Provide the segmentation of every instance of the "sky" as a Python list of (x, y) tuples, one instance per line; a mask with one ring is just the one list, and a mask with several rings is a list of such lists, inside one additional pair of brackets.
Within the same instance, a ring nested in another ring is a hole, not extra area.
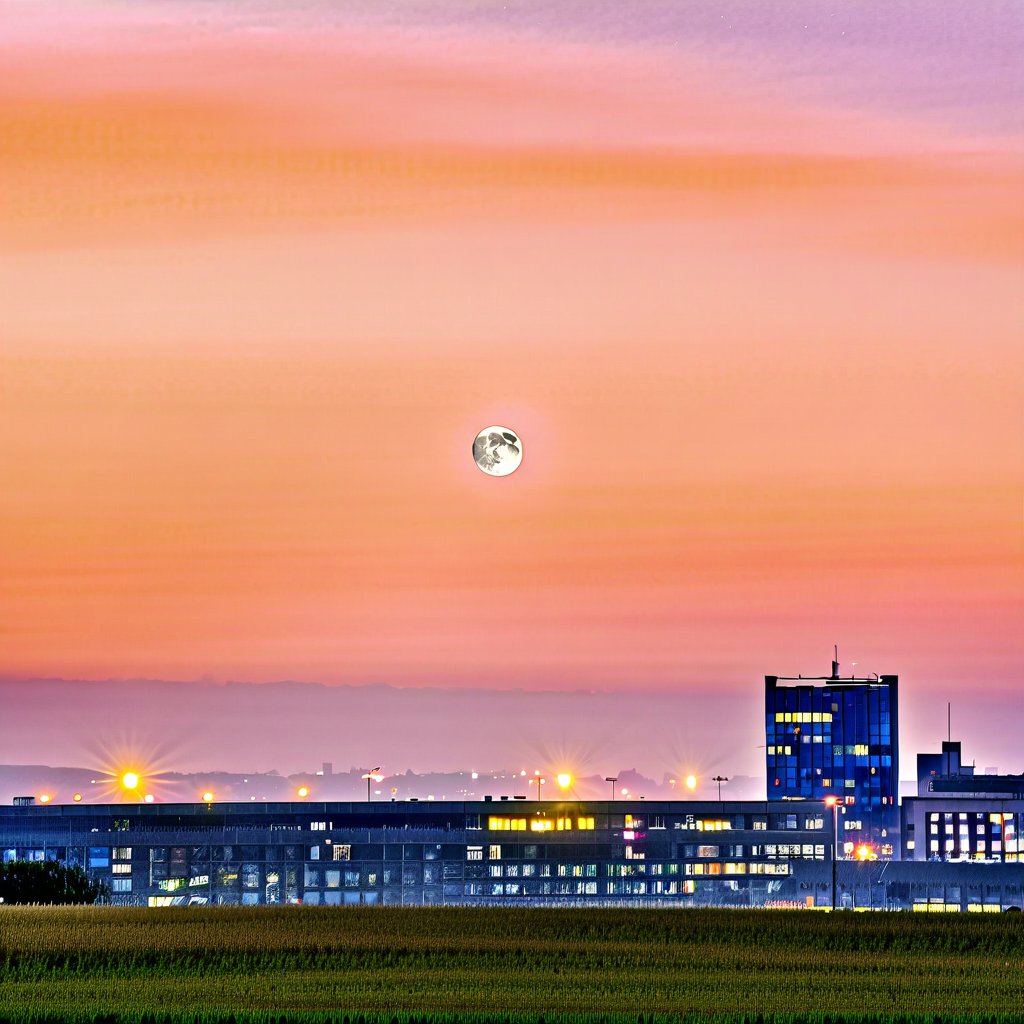
[[(275, 2), (0, 2), (0, 45), (0, 676), (12, 687), (4, 716), (15, 732), (29, 719), (31, 679), (176, 681), (180, 683), (297, 680), (333, 685), (713, 696), (723, 738), (737, 701), (751, 703), (756, 733), (763, 674), (825, 673), (837, 642), (844, 673), (895, 673), (921, 718), (902, 716), (905, 750), (936, 740), (946, 703), (987, 709), (971, 735), (980, 762), (1005, 763), (1018, 745), (1024, 642), (1022, 253), (1022, 9), (1017, 3), (705, 3)], [(497, 422), (523, 438), (523, 466), (503, 480), (484, 476), (470, 457), (475, 432)], [(161, 698), (137, 683), (131, 705), (143, 726), (158, 717)], [(73, 720), (39, 747), (39, 761), (77, 739)]]

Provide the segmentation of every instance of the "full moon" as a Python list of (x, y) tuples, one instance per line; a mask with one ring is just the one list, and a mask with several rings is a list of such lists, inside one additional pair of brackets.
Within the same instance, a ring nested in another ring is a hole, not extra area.
[(492, 476), (507, 476), (518, 468), (522, 460), (522, 443), (517, 433), (504, 426), (490, 426), (479, 432), (474, 441), (472, 448), (474, 460), (480, 470)]

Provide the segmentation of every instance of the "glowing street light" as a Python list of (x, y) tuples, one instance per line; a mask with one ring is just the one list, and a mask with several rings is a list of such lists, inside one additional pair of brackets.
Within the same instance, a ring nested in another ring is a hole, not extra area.
[(382, 770), (382, 766), (377, 766), (361, 776), (367, 782), (367, 802), (371, 802), (371, 786), (373, 782), (379, 782), (383, 780), (383, 776), (379, 774)]
[(567, 772), (557, 773), (556, 780), (560, 788), (564, 790), (569, 788), (573, 782), (573, 776)]
[(50, 802), (51, 798), (50, 794), (45, 793), (40, 795), (40, 803), (46, 803)]
[(838, 851), (838, 812), (839, 798), (833, 795), (825, 796), (825, 805), (831, 809), (833, 813), (833, 829), (832, 862), (831, 908), (834, 912), (836, 906), (837, 871), (836, 866)]
[(309, 789), (305, 786), (300, 786), (296, 791), (298, 798), (306, 798), (309, 794)]
[(542, 777), (539, 770), (534, 770), (534, 782), (537, 787), (537, 800), (541, 801), (541, 786), (546, 784), (546, 778)]
[(611, 800), (614, 801), (615, 799), (615, 786), (618, 781), (618, 777), (606, 777), (605, 781), (611, 784)]
[(688, 789), (693, 790), (696, 788), (698, 781), (697, 777), (692, 774), (687, 775), (685, 780), (685, 784)]
[(154, 803), (154, 795), (150, 793), (144, 794), (144, 802), (149, 803)]
[(73, 802), (81, 802), (83, 798), (81, 793), (75, 793), (73, 796)]
[(208, 804), (214, 802), (214, 793), (211, 791), (205, 791), (202, 795), (202, 800)]
[(723, 782), (728, 782), (730, 778), (719, 775), (717, 775), (711, 779), (718, 784), (718, 797), (721, 802), (721, 786)]

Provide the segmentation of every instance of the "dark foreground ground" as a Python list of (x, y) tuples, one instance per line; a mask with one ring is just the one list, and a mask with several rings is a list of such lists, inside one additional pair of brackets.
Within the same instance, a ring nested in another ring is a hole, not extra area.
[(0, 1019), (13, 1021), (322, 1022), (361, 1024), (509, 1021), (551, 1024), (592, 1021), (638, 1022), (929, 1021), (1024, 1022), (1024, 922), (1021, 915), (935, 915), (689, 910), (576, 910), (477, 908), (2, 908), (0, 912)]

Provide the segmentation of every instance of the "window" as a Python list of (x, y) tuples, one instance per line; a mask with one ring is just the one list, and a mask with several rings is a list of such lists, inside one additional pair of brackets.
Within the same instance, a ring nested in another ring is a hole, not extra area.
[(489, 845), (489, 859), (501, 859), (502, 853), (502, 849), (500, 845), (496, 844)]
[(335, 861), (347, 861), (351, 859), (351, 846), (346, 844), (337, 844), (333, 846), (333, 852), (332, 859)]
[(311, 846), (309, 852), (309, 860), (319, 860), (320, 848), (319, 846)]
[(550, 831), (553, 827), (553, 823), (550, 819), (536, 818), (530, 821), (530, 829), (537, 832)]
[(114, 863), (111, 870), (114, 875), (131, 875), (131, 865), (127, 863)]
[(595, 828), (594, 819), (591, 815), (587, 817), (577, 817), (577, 828), (581, 830), (592, 830)]
[(326, 831), (327, 827), (327, 821), (311, 821), (309, 826), (311, 831)]
[(114, 893), (126, 893), (131, 892), (132, 887), (131, 878), (114, 878), (111, 882), (111, 891)]
[(115, 847), (113, 850), (113, 860), (131, 860), (132, 856), (132, 848), (128, 847)]
[(479, 861), (483, 860), (483, 848), (480, 846), (468, 846), (466, 852), (466, 857), (467, 861)]
[(526, 818), (513, 818), (498, 816), (490, 816), (488, 820), (488, 829), (493, 831), (496, 830), (526, 830)]

